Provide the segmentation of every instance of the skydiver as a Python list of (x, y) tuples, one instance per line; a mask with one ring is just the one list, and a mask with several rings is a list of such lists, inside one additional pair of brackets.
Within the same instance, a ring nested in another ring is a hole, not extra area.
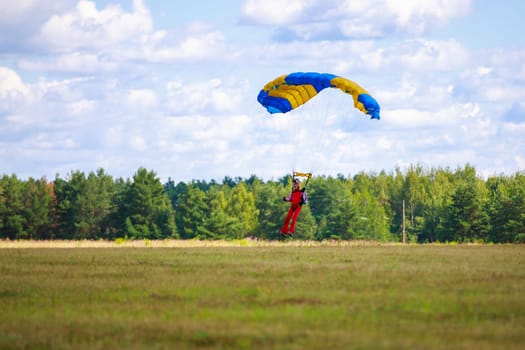
[(281, 234), (284, 238), (288, 233), (292, 237), (295, 231), (296, 223), (300, 213), (302, 206), (307, 203), (307, 196), (305, 188), (300, 189), (300, 182), (298, 178), (293, 180), (292, 190), (289, 196), (283, 197), (283, 201), (292, 203), (288, 212), (284, 223), (281, 229)]

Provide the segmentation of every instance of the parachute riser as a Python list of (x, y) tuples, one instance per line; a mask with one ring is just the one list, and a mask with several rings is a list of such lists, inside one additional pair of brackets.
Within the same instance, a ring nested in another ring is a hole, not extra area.
[(312, 173), (308, 173), (298, 172), (294, 171), (292, 180), (296, 180), (294, 179), (298, 177), (303, 177), (307, 179), (303, 187), (306, 188), (307, 185), (312, 176)]

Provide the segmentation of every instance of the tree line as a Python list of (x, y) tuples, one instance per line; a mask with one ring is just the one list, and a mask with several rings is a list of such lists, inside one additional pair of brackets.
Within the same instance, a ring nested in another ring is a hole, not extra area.
[[(0, 239), (102, 239), (113, 240), (118, 238), (141, 239), (239, 239), (250, 237), (273, 240), (280, 237), (279, 230), (289, 205), (281, 200), (291, 189), (292, 176), (285, 176), (277, 180), (265, 181), (254, 175), (246, 179), (226, 177), (221, 182), (198, 180), (176, 183), (170, 179), (164, 185), (153, 171), (140, 167), (131, 179), (114, 178), (101, 169), (87, 174), (75, 170), (62, 179), (58, 174), (52, 182), (45, 178), (21, 180), (15, 175), (3, 175), (0, 179)], [(482, 179), (472, 165), (455, 168), (427, 168), (414, 164), (404, 171), (397, 169), (391, 172), (369, 173), (362, 172), (353, 176), (316, 176), (309, 182), (307, 190), (309, 203), (303, 207), (295, 235), (299, 239), (321, 240), (328, 239), (353, 240), (401, 241), (403, 226), (410, 242), (470, 242), (525, 243), (525, 173), (519, 172), (512, 175), (500, 175)]]

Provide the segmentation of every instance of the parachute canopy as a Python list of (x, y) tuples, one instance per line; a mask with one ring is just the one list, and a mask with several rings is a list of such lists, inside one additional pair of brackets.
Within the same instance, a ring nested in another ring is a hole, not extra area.
[(296, 72), (281, 76), (267, 83), (259, 93), (258, 98), (258, 102), (266, 108), (269, 113), (286, 113), (304, 104), (319, 93), (326, 88), (337, 88), (353, 97), (355, 107), (364, 113), (370, 115), (372, 119), (380, 119), (380, 107), (376, 100), (363, 88), (351, 80), (331, 74), (325, 73), (310, 72), (304, 73), (300, 72)]

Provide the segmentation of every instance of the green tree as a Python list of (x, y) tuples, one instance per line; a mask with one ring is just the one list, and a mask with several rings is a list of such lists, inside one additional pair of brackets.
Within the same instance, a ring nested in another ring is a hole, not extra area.
[(239, 217), (228, 214), (228, 204), (227, 193), (231, 192), (229, 187), (225, 186), (213, 186), (208, 192), (209, 205), (206, 212), (202, 225), (197, 227), (198, 235), (199, 239), (225, 239), (239, 237), (242, 231), (242, 223)]
[(474, 167), (467, 165), (464, 169), (460, 169), (456, 172), (457, 182), (455, 189), (452, 195), (452, 203), (447, 207), (446, 214), (446, 220), (443, 224), (443, 228), (439, 238), (440, 241), (459, 241), (463, 242), (484, 241), (488, 240), (488, 216), (485, 209), (486, 205), (487, 192), (483, 182), (477, 176)]
[(111, 235), (110, 218), (114, 209), (112, 198), (114, 194), (113, 179), (105, 173), (103, 169), (99, 169), (96, 174), (91, 171), (80, 186), (80, 191), (73, 200), (73, 210), (75, 218), (76, 237), (86, 239), (109, 238)]
[(418, 237), (418, 242), (433, 242), (438, 240), (439, 232), (443, 230), (444, 221), (446, 216), (446, 210), (451, 205), (452, 199), (452, 194), (454, 190), (454, 182), (453, 175), (450, 171), (442, 169), (435, 169), (428, 175), (429, 179), (426, 192), (426, 196), (423, 201), (423, 205), (422, 214), (424, 218), (424, 225), (423, 230)]
[(26, 226), (27, 238), (32, 239), (49, 239), (53, 237), (52, 231), (54, 220), (54, 213), (56, 202), (52, 183), (48, 183), (45, 178), (36, 180), (30, 177), (25, 183), (23, 200), (24, 204), (23, 217), (24, 215)]
[(175, 215), (171, 202), (155, 172), (147, 170), (141, 167), (135, 173), (127, 195), (126, 216), (126, 227), (131, 237), (139, 239), (153, 239), (173, 237), (177, 237), (177, 233), (174, 219)]
[(9, 176), (4, 175), (1, 179), (2, 196), (5, 204), (0, 209), (4, 210), (0, 214), (2, 232), (2, 238), (15, 239), (22, 239), (29, 238), (29, 234), (26, 230), (26, 224), (24, 200), (24, 183), (14, 175)]
[(124, 237), (128, 235), (129, 230), (132, 226), (131, 220), (129, 220), (129, 209), (128, 196), (131, 186), (131, 180), (129, 179), (117, 178), (113, 183), (113, 193), (111, 197), (111, 205), (113, 209), (108, 219), (109, 234), (108, 238), (113, 239), (119, 237)]
[(510, 186), (511, 186), (512, 216), (504, 228), (513, 236), (512, 242), (521, 243), (525, 243), (525, 173), (518, 173), (512, 178)]
[(326, 178), (320, 177), (314, 177), (310, 183), (308, 194), (309, 194), (309, 205), (316, 222), (317, 230), (316, 235), (316, 239), (339, 238), (346, 233), (346, 223), (341, 222), (342, 217), (340, 211), (345, 209), (341, 204), (348, 200), (348, 194), (345, 188), (344, 179), (330, 177)]
[(164, 183), (164, 191), (166, 192), (172, 203), (172, 207), (176, 210), (180, 199), (182, 195), (184, 195), (187, 191), (188, 186), (185, 182), (180, 182), (175, 185), (175, 183), (170, 177), (165, 185)]
[(231, 195), (227, 203), (225, 210), (228, 216), (236, 218), (240, 224), (240, 229), (234, 236), (234, 238), (242, 238), (247, 236), (253, 234), (257, 226), (258, 211), (255, 205), (255, 199), (253, 193), (248, 192), (245, 182), (241, 181), (231, 190)]
[(354, 184), (352, 188), (353, 200), (353, 206), (352, 227), (352, 238), (367, 240), (373, 240), (384, 241), (391, 240), (392, 236), (389, 230), (389, 221), (380, 197), (376, 194), (376, 185), (373, 176), (362, 173), (354, 177)]
[(82, 210), (77, 207), (77, 200), (82, 194), (85, 189), (86, 178), (84, 173), (80, 171), (76, 171), (69, 173), (67, 179), (62, 179), (57, 175), (54, 182), (55, 193), (57, 200), (57, 207), (56, 211), (57, 223), (58, 223), (56, 237), (63, 239), (74, 239), (85, 238), (82, 234)]
[(359, 225), (359, 223), (356, 219), (357, 211), (353, 198), (345, 195), (345, 196), (337, 199), (333, 204), (330, 212), (325, 215), (323, 223), (324, 223), (324, 229), (322, 235), (325, 238), (334, 238), (346, 240), (354, 239), (363, 232), (363, 225)]
[(202, 231), (205, 227), (204, 224), (209, 212), (209, 201), (205, 192), (191, 183), (187, 188), (186, 193), (182, 195), (179, 201), (176, 214), (179, 232), (182, 238), (199, 238)]
[(403, 189), (405, 181), (404, 175), (400, 168), (396, 168), (394, 173), (391, 177), (392, 179), (389, 185), (389, 198), (387, 199), (392, 213), (390, 223), (390, 230), (396, 241), (401, 241), (402, 237), (403, 213), (403, 202), (404, 198)]
[(393, 195), (392, 189), (393, 189), (395, 185), (393, 176), (388, 174), (384, 171), (381, 171), (379, 175), (373, 178), (373, 184), (371, 189), (373, 194), (378, 200), (381, 204), (388, 220), (389, 224), (390, 225), (394, 215), (394, 210), (391, 204), (392, 203)]
[(511, 177), (492, 177), (487, 180), (487, 185), (490, 195), (490, 203), (489, 214), (491, 226), (490, 233), (490, 241), (498, 243), (509, 243), (523, 240), (519, 237), (525, 237), (525, 176), (522, 174), (516, 174)]
[(280, 228), (284, 220), (287, 208), (283, 203), (282, 198), (285, 192), (284, 188), (281, 184), (273, 182), (264, 183), (257, 181), (252, 185), (254, 196), (254, 202), (258, 212), (258, 224), (255, 229), (254, 235), (257, 237), (267, 239), (276, 239), (280, 237)]
[(429, 179), (425, 175), (423, 167), (419, 165), (415, 166), (411, 165), (405, 175), (404, 180), (403, 187), (401, 191), (401, 195), (406, 204), (406, 215), (408, 216), (408, 220), (406, 220), (406, 229), (410, 240), (420, 240), (425, 223), (423, 212), (424, 204), (424, 200), (427, 196), (425, 188), (425, 179)]
[(56, 177), (54, 184), (57, 202), (58, 234), (59, 238), (74, 239), (87, 239), (112, 238), (117, 229), (112, 220), (117, 209), (114, 199), (115, 193), (115, 187), (112, 177), (106, 174), (103, 169), (98, 169), (96, 173), (90, 172), (87, 177), (80, 171), (71, 172), (66, 180)]
[(7, 209), (5, 196), (4, 183), (3, 178), (0, 178), (0, 239), (3, 238), (8, 238), (6, 237), (5, 237), (3, 232), (4, 222), (4, 218), (7, 214)]

